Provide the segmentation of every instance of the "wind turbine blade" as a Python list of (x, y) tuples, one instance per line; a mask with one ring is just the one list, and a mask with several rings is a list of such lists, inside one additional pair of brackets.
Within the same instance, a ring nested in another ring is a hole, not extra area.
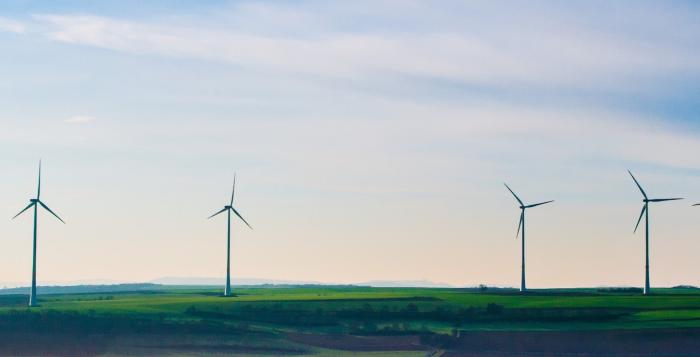
[(518, 239), (520, 231), (521, 231), (521, 227), (523, 223), (524, 217), (524, 210), (522, 210), (521, 213), (519, 221), (518, 229), (516, 235), (516, 239)]
[(247, 225), (250, 229), (253, 229), (243, 217), (237, 212), (235, 208), (231, 207), (232, 211)]
[(522, 206), (524, 206), (524, 204), (520, 199), (507, 184), (504, 183), (505, 186), (512, 194), (520, 204)]
[(53, 215), (60, 221), (65, 224), (65, 221), (64, 221), (55, 213), (47, 206), (42, 202), (40, 201), (38, 201), (39, 204), (49, 212)]
[(684, 198), (669, 198), (665, 199), (653, 199), (647, 200), (650, 202), (663, 202), (668, 201), (681, 200)]
[(634, 233), (636, 233), (636, 232), (643, 217), (646, 211), (647, 207), (645, 204), (642, 210), (637, 223), (635, 227)]
[(231, 199), (230, 204), (232, 207), (233, 203), (235, 191), (236, 175), (236, 173), (234, 173), (234, 174), (233, 185)]
[(39, 163), (38, 180), (38, 185), (37, 196), (37, 200), (40, 199), (41, 185), (41, 158)]
[(547, 204), (555, 201), (551, 200), (549, 201), (543, 202), (530, 205), (524, 207), (526, 208), (530, 208), (546, 204)]
[(639, 183), (631, 172), (631, 171), (628, 170), (628, 172), (633, 179), (636, 184), (640, 190), (646, 200), (648, 198), (647, 195)]
[(224, 212), (229, 208), (223, 208), (223, 209), (208, 217), (207, 219), (210, 219), (219, 214)]
[(25, 208), (12, 218), (13, 219), (17, 218), (20, 215), (30, 208), (36, 203), (32, 202), (27, 206)]

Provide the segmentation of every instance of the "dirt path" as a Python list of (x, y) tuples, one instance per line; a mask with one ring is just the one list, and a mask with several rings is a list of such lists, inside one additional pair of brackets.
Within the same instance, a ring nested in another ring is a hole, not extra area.
[(288, 333), (287, 338), (291, 341), (312, 346), (333, 349), (351, 351), (428, 351), (432, 348), (420, 344), (420, 337), (412, 335), (402, 336), (371, 336), (337, 335), (312, 334), (300, 333)]

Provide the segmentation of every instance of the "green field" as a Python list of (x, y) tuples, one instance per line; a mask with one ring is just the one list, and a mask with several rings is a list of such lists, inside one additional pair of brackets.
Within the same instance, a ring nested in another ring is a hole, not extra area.
[[(108, 354), (113, 346), (141, 346), (131, 352), (138, 355), (138, 348), (171, 346), (172, 351), (191, 348), (214, 355), (224, 350), (232, 354), (238, 348), (242, 354), (338, 354), (340, 350), (351, 350), (358, 345), (377, 343), (377, 350), (393, 350), (380, 355), (421, 355), (432, 348), (439, 349), (441, 340), (473, 332), (496, 331), (572, 331), (700, 328), (700, 291), (693, 289), (657, 289), (653, 295), (643, 296), (635, 292), (599, 291), (594, 289), (540, 290), (524, 295), (512, 290), (395, 288), (333, 287), (297, 287), (238, 288), (235, 297), (221, 297), (218, 288), (160, 288), (153, 291), (40, 295), (41, 308), (25, 308), (26, 297), (21, 295), (0, 295), (0, 329), (5, 335), (24, 336), (91, 336), (96, 340), (105, 339), (100, 351)], [(399, 351), (411, 338), (422, 346), (409, 351)], [(350, 339), (333, 344), (322, 339), (328, 336), (343, 336)], [(393, 348), (385, 348), (382, 343), (391, 343)]]

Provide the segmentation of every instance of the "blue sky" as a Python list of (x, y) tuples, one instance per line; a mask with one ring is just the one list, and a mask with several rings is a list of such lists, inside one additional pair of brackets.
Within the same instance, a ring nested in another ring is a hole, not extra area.
[[(202, 220), (224, 203), (234, 171), (239, 172), (239, 208), (256, 230), (234, 230), (233, 276), (335, 282), (393, 279), (426, 279), (456, 284), (517, 285), (519, 245), (514, 239), (518, 211), (501, 182), (506, 181), (527, 200), (557, 199), (556, 205), (534, 210), (528, 221), (528, 276), (531, 286), (641, 285), (643, 262), (642, 237), (630, 234), (640, 207), (640, 197), (625, 171), (632, 168), (651, 193), (687, 197), (690, 201), (653, 207), (652, 284), (700, 284), (695, 259), (699, 211), (688, 206), (700, 200), (700, 119), (700, 48), (700, 8), (692, 2), (492, 2), (362, 1), (329, 3), (320, 1), (64, 2), (8, 1), (0, 5), (0, 156), (7, 170), (0, 178), (0, 211), (11, 217), (31, 195), (38, 158), (46, 160), (46, 201), (70, 222), (64, 227), (42, 216), (39, 258), (40, 280), (55, 282), (86, 280), (142, 281), (164, 276), (220, 276), (224, 271), (224, 222)], [(6, 245), (0, 254), (0, 283), (20, 283), (30, 275), (30, 221), (26, 218), (0, 223)]]

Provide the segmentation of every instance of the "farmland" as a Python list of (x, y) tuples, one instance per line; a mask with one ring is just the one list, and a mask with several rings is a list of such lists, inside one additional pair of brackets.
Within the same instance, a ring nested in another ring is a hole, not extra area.
[[(171, 287), (157, 286), (150, 290), (40, 295), (41, 308), (27, 309), (24, 295), (0, 295), (0, 354), (50, 353), (60, 355), (141, 355), (191, 353), (202, 355), (236, 354), (247, 355), (338, 355), (342, 353), (371, 353), (376, 356), (389, 355), (423, 355), (439, 351), (449, 354), (476, 349), (483, 352), (508, 347), (497, 341), (525, 339), (516, 348), (546, 348), (536, 341), (572, 339), (567, 348), (574, 348), (576, 341), (587, 341), (582, 348), (603, 340), (614, 353), (617, 341), (626, 339), (649, 344), (649, 336), (668, 335), (663, 341), (682, 349), (675, 353), (696, 352), (694, 342), (700, 334), (700, 291), (687, 288), (655, 290), (653, 295), (643, 296), (634, 290), (614, 289), (570, 289), (536, 290), (525, 295), (509, 289), (462, 289), (378, 288), (343, 286), (238, 287), (235, 297), (223, 298), (219, 288)], [(654, 345), (649, 348), (665, 348)]]

